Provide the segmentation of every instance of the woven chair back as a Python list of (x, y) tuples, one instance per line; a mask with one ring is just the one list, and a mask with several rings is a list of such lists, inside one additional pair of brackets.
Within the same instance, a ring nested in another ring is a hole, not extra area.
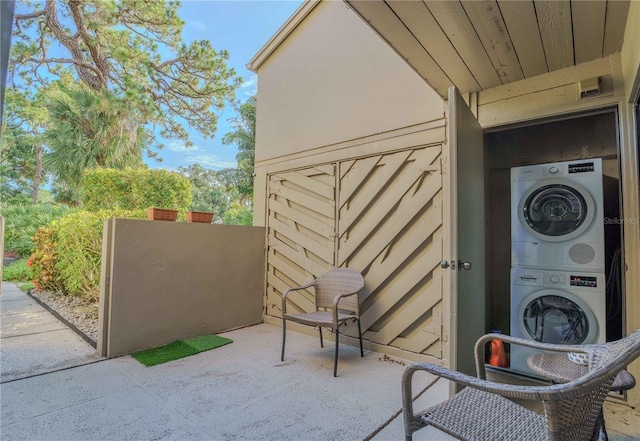
[(564, 394), (567, 397), (559, 400), (543, 400), (544, 407), (548, 422), (549, 440), (571, 441), (581, 439), (591, 439), (591, 437), (605, 399), (618, 372), (640, 356), (640, 329), (628, 336), (615, 342), (589, 346), (590, 354), (590, 372), (586, 375), (592, 378), (588, 383), (581, 386), (574, 386), (575, 390), (568, 387)]
[(589, 362), (590, 370), (596, 369), (608, 363), (612, 360), (616, 359), (626, 352), (632, 350), (633, 346), (640, 342), (640, 328), (626, 337), (613, 342), (603, 344), (590, 346), (590, 355), (588, 360)]
[[(344, 268), (339, 268), (330, 271), (317, 278), (315, 282), (315, 296), (316, 308), (331, 308), (333, 304), (333, 300), (336, 295), (346, 294), (358, 292), (364, 287), (364, 280), (361, 274), (355, 270)], [(359, 316), (359, 295), (354, 295), (342, 299), (339, 304), (339, 309), (351, 312)]]

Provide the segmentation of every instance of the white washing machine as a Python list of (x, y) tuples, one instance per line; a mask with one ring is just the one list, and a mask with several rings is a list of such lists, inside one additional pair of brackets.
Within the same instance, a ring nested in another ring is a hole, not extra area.
[(602, 162), (600, 158), (586, 160), (570, 161), (511, 168), (511, 212), (512, 268), (531, 268), (594, 272), (605, 272)]
[[(604, 343), (606, 339), (606, 286), (604, 273), (589, 273), (511, 268), (511, 336), (547, 343), (560, 344), (583, 344)], [(512, 370), (535, 375), (527, 366), (527, 357), (541, 351), (539, 350), (511, 344), (510, 366)]]

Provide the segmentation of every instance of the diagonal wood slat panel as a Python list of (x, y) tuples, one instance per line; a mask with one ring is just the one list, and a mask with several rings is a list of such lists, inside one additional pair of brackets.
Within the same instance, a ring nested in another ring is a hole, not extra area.
[[(379, 156), (362, 160), (364, 167), (356, 167), (351, 169), (356, 171), (352, 174), (348, 174), (341, 180), (345, 182), (346, 189), (344, 197), (341, 190), (341, 200), (340, 207), (342, 212), (340, 222), (340, 229), (343, 233), (349, 229), (351, 225), (373, 201), (369, 196), (378, 194), (384, 186), (398, 171), (406, 162), (412, 152), (399, 152), (388, 157), (378, 176), (369, 183), (369, 188), (365, 196), (356, 199), (351, 197), (370, 174), (376, 165), (383, 159)], [(362, 168), (367, 168), (367, 173), (355, 173)], [(353, 187), (354, 191), (349, 191), (349, 186)], [(373, 162), (373, 167), (366, 167)]]
[[(424, 180), (424, 184), (415, 195), (411, 195), (404, 186), (406, 180), (393, 181), (393, 187), (397, 183), (397, 190), (393, 189), (386, 193), (384, 197), (380, 198), (369, 214), (359, 217), (363, 222), (356, 226), (351, 225), (352, 234), (347, 230), (341, 232), (340, 254), (339, 261), (342, 266), (348, 260), (352, 261), (350, 266), (363, 267), (359, 262), (363, 259), (367, 260), (369, 256), (377, 256), (399, 234), (405, 229), (405, 225), (415, 217), (433, 198), (441, 188), (441, 181), (440, 177), (424, 171), (413, 175), (417, 182), (422, 179), (424, 174), (429, 174)], [(411, 199), (411, 204), (397, 203), (398, 197), (406, 197)], [(354, 255), (357, 250), (358, 256)]]
[(440, 357), (442, 346), (440, 340), (442, 333), (439, 303), (442, 299), (442, 275), (437, 269), (442, 256), (442, 175), (439, 167), (441, 150), (439, 146), (417, 148), (407, 151), (385, 154), (340, 164), (338, 200), (338, 265), (353, 268), (363, 272), (366, 283), (362, 298), (362, 325), (365, 338), (377, 343)]
[[(384, 287), (380, 286), (369, 288), (375, 290), (379, 289), (382, 295), (371, 296), (376, 298), (375, 302), (366, 302), (364, 307), (368, 306), (362, 314), (362, 324), (367, 329), (371, 327), (386, 314), (392, 306), (403, 301), (403, 297), (410, 291), (416, 287), (421, 286), (426, 275), (433, 271), (440, 262), (442, 254), (442, 243), (441, 236), (438, 234), (432, 246), (424, 247), (426, 251), (412, 262), (407, 263), (403, 262), (403, 266), (398, 266), (394, 269), (401, 274), (396, 274), (394, 278), (388, 279), (389, 283)], [(370, 269), (369, 273), (377, 272), (378, 267)], [(440, 297), (440, 293), (438, 293), (438, 300)], [(404, 269), (399, 271), (398, 268)]]
[(271, 184), (270, 194), (278, 194), (285, 200), (296, 203), (311, 211), (314, 211), (326, 217), (331, 217), (334, 215), (335, 209), (333, 202), (325, 200), (312, 198), (304, 194), (298, 193), (296, 191), (283, 186), (281, 182), (275, 180)]
[[(267, 285), (266, 314), (281, 317), (281, 302), (282, 294), (287, 288), (304, 284), (334, 267), (335, 263), (335, 165), (327, 164), (296, 171), (280, 173), (269, 176), (269, 197), (267, 201), (268, 216), (267, 261)], [(288, 304), (292, 311), (309, 311), (313, 310), (312, 292), (297, 292), (288, 297)]]
[[(395, 247), (402, 247), (406, 250), (406, 254), (411, 255), (424, 244), (416, 239), (423, 237), (431, 237), (442, 224), (441, 210), (439, 209), (441, 197), (441, 193), (434, 197), (434, 201), (433, 205), (436, 210), (428, 218), (428, 220), (420, 224), (419, 231), (412, 234), (406, 234), (396, 240), (393, 245)], [(367, 281), (367, 286), (370, 292), (374, 292), (391, 277), (398, 267), (404, 263), (406, 255), (398, 253), (391, 253), (377, 265), (369, 270)], [(441, 259), (437, 254), (437, 248), (433, 250), (436, 252), (434, 256), (438, 263)], [(370, 303), (374, 300), (368, 300)], [(373, 323), (379, 316), (375, 320), (371, 319)]]

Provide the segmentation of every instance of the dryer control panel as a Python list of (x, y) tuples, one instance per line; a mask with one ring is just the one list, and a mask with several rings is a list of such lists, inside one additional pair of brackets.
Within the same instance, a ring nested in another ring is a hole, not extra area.
[(573, 163), (568, 165), (568, 170), (569, 174), (578, 173), (594, 172), (595, 170), (594, 162), (585, 162), (583, 163)]

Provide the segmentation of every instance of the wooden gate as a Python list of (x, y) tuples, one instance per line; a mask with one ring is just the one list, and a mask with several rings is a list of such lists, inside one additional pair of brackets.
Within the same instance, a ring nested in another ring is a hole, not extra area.
[(371, 157), (340, 163), (338, 266), (353, 268), (363, 272), (367, 285), (361, 298), (364, 302), (361, 322), (365, 338), (379, 344), (394, 346), (413, 352), (441, 357), (442, 312), (442, 280), (439, 263), (442, 258), (442, 179), (440, 162), (441, 146), (434, 146)]
[[(335, 267), (335, 166), (330, 164), (299, 170), (269, 175), (269, 195), (267, 203), (268, 214), (267, 225), (268, 229), (267, 248), (267, 289), (266, 314), (281, 317), (281, 295), (288, 287), (301, 285)], [(297, 291), (290, 294), (290, 311), (313, 311), (312, 293), (305, 291)]]
[[(280, 316), (281, 293), (289, 286), (300, 285), (334, 267), (350, 267), (362, 272), (367, 283), (362, 294), (362, 328), (365, 338), (373, 342), (438, 357), (442, 357), (442, 276), (439, 266), (442, 255), (442, 192), (441, 145), (372, 156), (294, 171), (269, 175), (267, 279), (267, 315)], [(309, 311), (313, 308), (311, 292), (300, 291), (290, 297), (292, 310)], [(346, 334), (355, 335), (353, 327), (347, 327)]]

